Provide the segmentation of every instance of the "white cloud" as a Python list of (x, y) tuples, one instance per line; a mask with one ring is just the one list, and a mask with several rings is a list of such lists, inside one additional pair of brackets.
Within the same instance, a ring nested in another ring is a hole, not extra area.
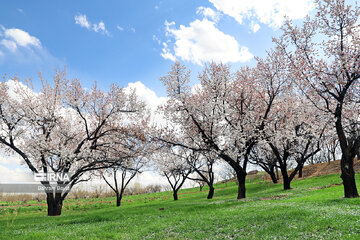
[(75, 16), (75, 23), (81, 26), (82, 27), (86, 27), (84, 28), (90, 29), (91, 27), (91, 25), (87, 19), (86, 15), (80, 14), (79, 14)]
[(8, 29), (1, 25), (0, 26), (0, 48), (1, 56), (15, 56), (14, 58), (18, 62), (23, 62), (27, 59), (33, 56), (38, 52), (42, 52), (43, 51), (40, 40), (36, 37), (32, 36), (27, 32), (21, 29), (13, 28)]
[(222, 15), (218, 12), (213, 10), (213, 9), (200, 6), (199, 8), (198, 6), (196, 13), (202, 15), (206, 18), (215, 22), (218, 22), (221, 16)]
[(215, 22), (209, 21), (206, 17), (202, 20), (196, 20), (191, 22), (189, 26), (180, 25), (179, 29), (174, 28), (174, 22), (165, 22), (166, 32), (166, 36), (174, 38), (175, 42), (173, 48), (173, 54), (167, 43), (163, 43), (164, 46), (161, 55), (166, 59), (174, 60), (175, 57), (183, 60), (192, 62), (200, 65), (205, 62), (212, 61), (220, 61), (224, 63), (233, 62), (245, 62), (250, 60), (254, 57), (245, 46), (241, 47), (234, 37), (226, 34), (222, 32), (215, 26)]
[(1, 42), (1, 44), (11, 51), (11, 52), (15, 52), (17, 50), (17, 46), (15, 42), (7, 39), (2, 39)]
[(139, 99), (139, 100), (144, 101), (149, 108), (149, 109), (151, 113), (151, 122), (155, 124), (160, 125), (164, 124), (165, 121), (163, 115), (157, 112), (157, 108), (162, 105), (166, 103), (168, 99), (165, 97), (158, 97), (156, 93), (152, 90), (147, 87), (142, 83), (138, 81), (138, 82), (133, 83), (129, 83), (125, 90), (127, 92), (134, 90)]
[(93, 30), (96, 32), (103, 33), (101, 34), (109, 35), (109, 32), (107, 30), (103, 21), (101, 21), (97, 24), (93, 24)]
[(176, 57), (171, 53), (171, 51), (168, 46), (167, 43), (163, 42), (163, 46), (162, 51), (160, 55), (165, 59), (170, 60), (174, 62), (176, 61)]
[(21, 29), (15, 28), (10, 28), (8, 29), (1, 25), (0, 26), (0, 47), (1, 57), (0, 66), (6, 58), (6, 63), (11, 64), (23, 64), (30, 65), (37, 69), (43, 68), (45, 64), (52, 67), (58, 65), (63, 65), (62, 61), (56, 58), (49, 53), (46, 49), (42, 47), (41, 41), (36, 37), (25, 31)]
[(255, 33), (260, 29), (260, 25), (256, 23), (253, 21), (251, 21), (250, 27), (253, 32)]
[(37, 47), (41, 48), (41, 44), (39, 39), (20, 29), (14, 28), (10, 28), (12, 29), (6, 29), (4, 33), (4, 36), (9, 39), (13, 40), (18, 45), (23, 46), (21, 47), (26, 47), (31, 45)]
[(79, 14), (74, 17), (75, 20), (75, 24), (77, 24), (81, 26), (82, 27), (86, 28), (90, 31), (92, 31), (103, 34), (109, 36), (111, 36), (105, 25), (103, 21), (98, 22), (100, 23), (95, 23), (93, 24), (88, 20), (86, 15), (84, 14)]
[(285, 15), (292, 19), (300, 19), (305, 17), (307, 13), (313, 9), (314, 5), (313, 0), (241, 0), (243, 1), (235, 0), (209, 0), (218, 10), (234, 18), (238, 23), (242, 24), (244, 19), (256, 19), (260, 22), (271, 26), (276, 28), (281, 26)]
[(24, 13), (23, 9), (19, 8), (17, 10), (18, 12), (23, 14)]
[(29, 182), (33, 182), (34, 179), (31, 173), (30, 172), (19, 168), (11, 169), (8, 168), (4, 166), (0, 165), (0, 182), (3, 183), (18, 183)]
[(119, 26), (121, 25), (117, 25), (117, 29), (120, 31), (124, 31), (126, 29), (126, 31), (130, 31), (134, 33), (136, 32), (136, 29), (133, 27), (127, 26), (126, 28)]
[(134, 83), (128, 83), (128, 85), (125, 89), (126, 91), (135, 90), (136, 93), (140, 100), (144, 101), (152, 110), (156, 110), (156, 109), (159, 105), (164, 104), (166, 103), (167, 99), (166, 97), (158, 97), (156, 93), (152, 90), (147, 87), (141, 82), (138, 81)]

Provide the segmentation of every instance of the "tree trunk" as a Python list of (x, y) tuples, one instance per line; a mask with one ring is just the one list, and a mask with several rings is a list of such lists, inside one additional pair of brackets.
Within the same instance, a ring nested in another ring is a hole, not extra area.
[(291, 188), (290, 183), (291, 183), (289, 179), (289, 177), (288, 179), (287, 177), (283, 179), (283, 189), (286, 190), (290, 190)]
[(271, 171), (267, 173), (270, 175), (271, 179), (274, 184), (278, 183), (278, 180), (276, 176), (274, 171)]
[(200, 190), (201, 192), (203, 188), (203, 186), (202, 185), (199, 186)]
[(61, 193), (55, 193), (55, 198), (53, 193), (47, 193), (47, 200), (48, 212), (48, 216), (60, 216), (61, 214), (63, 200), (61, 197)]
[(335, 152), (336, 151), (332, 152), (333, 161), (336, 161), (336, 156)]
[(176, 189), (175, 191), (174, 189), (173, 194), (174, 201), (178, 200), (178, 195)]
[(116, 205), (117, 207), (121, 206), (122, 194), (120, 193), (116, 193)]
[(303, 173), (302, 169), (303, 171), (303, 166), (304, 166), (302, 163), (299, 169), (298, 177), (301, 178), (303, 177), (303, 174), (301, 173)]
[(353, 167), (353, 159), (350, 157), (346, 157), (344, 153), (341, 159), (341, 177), (343, 181), (345, 198), (354, 198), (359, 197), (359, 196), (356, 185), (355, 178), (355, 173)]
[(214, 187), (212, 186), (208, 186), (210, 187), (209, 192), (207, 198), (208, 199), (212, 199), (214, 194)]
[(246, 189), (245, 184), (246, 174), (244, 174), (240, 172), (241, 173), (237, 173), (238, 187), (238, 194), (237, 199), (241, 199), (246, 197)]
[(286, 166), (282, 167), (281, 166), (281, 171), (283, 179), (283, 188), (284, 190), (288, 190), (291, 189), (290, 185), (291, 181), (288, 175), (287, 171)]

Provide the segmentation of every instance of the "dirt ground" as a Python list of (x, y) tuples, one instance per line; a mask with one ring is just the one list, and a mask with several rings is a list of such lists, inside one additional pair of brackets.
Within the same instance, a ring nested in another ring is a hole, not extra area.
[[(333, 161), (329, 163), (326, 163), (316, 164), (304, 166), (303, 171), (303, 177), (309, 177), (320, 176), (330, 174), (339, 174), (341, 173), (340, 164), (340, 160), (336, 160), (338, 161)], [(355, 160), (354, 163), (354, 168), (355, 172), (359, 172), (360, 170), (360, 160)]]

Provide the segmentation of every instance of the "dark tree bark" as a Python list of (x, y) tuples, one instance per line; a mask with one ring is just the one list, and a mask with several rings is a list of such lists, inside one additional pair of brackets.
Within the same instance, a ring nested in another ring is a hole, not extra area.
[(276, 177), (275, 168), (277, 169), (275, 164), (277, 163), (273, 162), (263, 162), (257, 161), (256, 164), (260, 166), (270, 177), (273, 183), (276, 184), (278, 183), (278, 172)]
[[(281, 154), (279, 150), (274, 144), (270, 143), (269, 144), (270, 146), (275, 156), (276, 156), (283, 179), (283, 188), (284, 190), (288, 190), (291, 189), (290, 185), (292, 178), (288, 176), (287, 166), (288, 162), (289, 154), (287, 150), (284, 150), (283, 154)], [(295, 171), (292, 173), (295, 173), (293, 176), (297, 173), (297, 169), (296, 172)]]
[(122, 196), (123, 198), (123, 192), (117, 192), (116, 195), (116, 206), (119, 207), (121, 206)]
[(284, 190), (288, 190), (292, 188), (291, 187), (290, 184), (292, 179), (289, 178), (286, 165), (282, 164), (282, 166), (280, 168), (283, 179), (283, 188)]
[(335, 115), (337, 119), (335, 124), (336, 130), (338, 136), (340, 147), (342, 151), (341, 164), (341, 177), (343, 181), (344, 189), (344, 198), (354, 198), (359, 197), (355, 180), (355, 174), (353, 166), (354, 159), (358, 152), (360, 147), (360, 135), (354, 140), (349, 139), (346, 137), (342, 123), (342, 104), (338, 104), (337, 109), (336, 107)]
[[(359, 197), (359, 195), (357, 189), (355, 178), (354, 163), (354, 158), (357, 153), (357, 144), (360, 144), (355, 142), (356, 145), (350, 148), (345, 141), (345, 143), (344, 143), (340, 138), (340, 145), (342, 149), (341, 166), (341, 179), (343, 180), (344, 190), (344, 197), (347, 198), (354, 198)], [(358, 140), (360, 140), (359, 137)]]
[(248, 158), (253, 146), (255, 145), (255, 142), (252, 142), (249, 146), (248, 144), (247, 150), (244, 155), (244, 159), (243, 164), (241, 167), (240, 162), (236, 161), (229, 156), (225, 154), (220, 154), (220, 157), (228, 163), (234, 170), (236, 174), (238, 185), (238, 190), (237, 199), (247, 198), (246, 197), (246, 188), (245, 184), (247, 173), (246, 174), (247, 163), (250, 162)]
[(291, 182), (287, 176), (285, 179), (284, 177), (283, 184), (283, 189), (286, 190), (290, 190), (291, 188), (291, 184), (290, 186)]
[(298, 177), (301, 178), (303, 177), (303, 170), (304, 164), (303, 163), (299, 163), (301, 164), (299, 170)]
[(214, 189), (215, 191), (214, 187), (210, 186), (209, 192), (207, 198), (208, 199), (212, 199), (214, 194)]
[(178, 199), (178, 192), (179, 191), (175, 190), (173, 192), (173, 197), (174, 201), (177, 201)]
[(341, 177), (343, 181), (344, 189), (344, 194), (345, 198), (354, 198), (359, 197), (359, 195), (357, 189), (355, 178), (355, 174), (353, 166), (353, 158), (349, 157), (347, 159), (344, 153), (341, 159)]
[(238, 174), (237, 172), (238, 183), (239, 181), (238, 188), (238, 194), (237, 199), (242, 199), (246, 197), (246, 190), (245, 183), (246, 177), (246, 173), (244, 174), (245, 173), (240, 173)]
[(63, 203), (63, 198), (61, 197), (61, 193), (47, 193), (47, 200), (48, 212), (48, 216), (60, 216), (61, 214)]
[(270, 172), (267, 173), (270, 175), (270, 176), (273, 183), (276, 184), (278, 183), (278, 180), (276, 176), (274, 171)]

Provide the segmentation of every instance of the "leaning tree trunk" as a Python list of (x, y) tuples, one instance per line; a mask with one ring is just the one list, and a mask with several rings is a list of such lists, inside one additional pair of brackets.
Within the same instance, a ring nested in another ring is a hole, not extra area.
[(60, 216), (61, 214), (62, 207), (63, 201), (62, 196), (61, 198), (61, 193), (55, 193), (55, 196), (54, 193), (47, 193), (47, 200), (48, 212), (48, 216)]
[(353, 167), (353, 160), (350, 156), (346, 156), (346, 154), (343, 154), (341, 160), (341, 177), (343, 181), (345, 198), (354, 198), (359, 197), (359, 196), (356, 185), (354, 168)]
[(275, 170), (276, 166), (267, 166), (263, 165), (265, 166), (260, 165), (261, 168), (268, 174), (269, 174), (269, 175), (271, 179), (274, 184), (278, 183), (278, 180), (276, 176)]
[(212, 199), (214, 194), (214, 190), (215, 190), (213, 186), (211, 185), (212, 186), (208, 186), (210, 187), (209, 192), (207, 198), (208, 199)]
[(278, 180), (276, 176), (274, 171), (269, 171), (268, 174), (270, 175), (271, 179), (274, 184), (278, 183)]

